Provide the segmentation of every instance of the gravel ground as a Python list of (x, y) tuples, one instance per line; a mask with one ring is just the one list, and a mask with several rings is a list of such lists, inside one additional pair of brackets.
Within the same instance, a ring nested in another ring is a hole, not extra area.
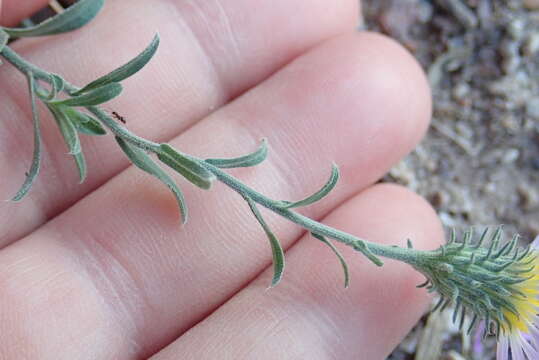
[[(472, 226), (480, 230), (487, 226), (504, 224), (507, 234), (520, 233), (523, 245), (539, 234), (539, 63), (539, 0), (364, 0), (363, 5), (367, 29), (380, 31), (392, 37), (407, 47), (427, 71), (433, 92), (434, 110), (432, 125), (424, 140), (416, 150), (391, 170), (385, 180), (403, 184), (427, 198), (438, 212), (444, 225), (462, 230)], [(389, 359), (416, 359), (420, 360), (449, 359), (494, 359), (495, 340), (489, 339), (481, 346), (475, 335), (462, 336), (451, 322), (449, 310), (441, 314), (426, 316), (392, 354)]]

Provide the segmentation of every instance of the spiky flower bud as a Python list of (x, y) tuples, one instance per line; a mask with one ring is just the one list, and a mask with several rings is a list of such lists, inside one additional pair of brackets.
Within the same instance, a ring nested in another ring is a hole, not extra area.
[(513, 360), (539, 359), (539, 273), (539, 251), (534, 247), (530, 246), (525, 249), (517, 248), (518, 235), (504, 245), (499, 247), (503, 231), (500, 226), (493, 234), (488, 248), (482, 246), (489, 229), (482, 234), (478, 244), (470, 245), (472, 231), (466, 232), (462, 242), (456, 243), (454, 231), (449, 242), (413, 266), (427, 276), (427, 281), (419, 286), (426, 287), (430, 292), (437, 291), (440, 295), (440, 299), (434, 309), (442, 309), (450, 303), (454, 304), (453, 322), (458, 321), (462, 329), (466, 312), (470, 313), (473, 317), (467, 331), (471, 330), (478, 320), (486, 322), (485, 333), (495, 328), (500, 342), (498, 350), (498, 358), (508, 360), (510, 347)]

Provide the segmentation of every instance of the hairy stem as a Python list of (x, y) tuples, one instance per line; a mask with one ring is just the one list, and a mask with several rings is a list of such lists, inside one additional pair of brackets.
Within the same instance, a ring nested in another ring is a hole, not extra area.
[[(383, 265), (375, 256), (380, 256), (405, 262), (411, 265), (417, 265), (423, 259), (430, 256), (433, 252), (383, 245), (371, 242), (323, 224), (300, 214), (292, 210), (284, 208), (278, 202), (267, 197), (244, 184), (239, 180), (215, 166), (195, 157), (189, 156), (190, 159), (195, 161), (215, 175), (217, 179), (241, 195), (249, 199), (311, 232), (334, 239), (363, 253), (378, 265)], [(136, 146), (147, 151), (157, 154), (161, 153), (160, 144), (147, 140), (132, 133), (114, 120), (104, 111), (97, 106), (89, 106), (85, 108), (92, 113), (115, 135)], [(25, 60), (9, 47), (5, 46), (0, 54), (4, 58), (23, 74), (32, 73), (35, 78), (50, 84), (51, 80), (50, 74)], [(80, 89), (64, 80), (65, 84), (64, 91), (71, 95)]]
[(426, 252), (392, 246), (383, 245), (371, 242), (323, 224), (289, 209), (279, 207), (277, 202), (267, 197), (244, 184), (239, 180), (218, 168), (199, 159), (195, 159), (200, 162), (217, 177), (217, 179), (240, 194), (248, 197), (260, 205), (285, 218), (311, 232), (334, 239), (342, 243), (355, 248), (360, 243), (364, 243), (374, 255), (381, 256), (398, 260), (411, 264), (416, 264), (418, 259)]

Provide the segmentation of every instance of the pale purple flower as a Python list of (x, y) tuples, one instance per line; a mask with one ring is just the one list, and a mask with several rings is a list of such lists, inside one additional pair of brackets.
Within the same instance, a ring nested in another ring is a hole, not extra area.
[(512, 326), (502, 326), (497, 351), (497, 360), (539, 360), (539, 258), (539, 236), (537, 236), (531, 245), (533, 249), (528, 256), (523, 261), (527, 259), (535, 266), (533, 273), (529, 279), (525, 281), (515, 285), (515, 289), (527, 296), (523, 297), (516, 294), (512, 303), (517, 310), (519, 315), (517, 316), (509, 312), (504, 312), (505, 317)]

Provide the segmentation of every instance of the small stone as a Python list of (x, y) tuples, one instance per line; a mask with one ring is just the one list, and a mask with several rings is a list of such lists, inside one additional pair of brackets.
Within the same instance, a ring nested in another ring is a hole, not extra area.
[(493, 182), (489, 182), (484, 185), (484, 191), (491, 194), (495, 194), (497, 191), (497, 187), (495, 183)]
[(528, 56), (532, 56), (536, 54), (539, 50), (539, 33), (537, 32), (532, 32), (527, 38), (524, 45), (523, 49), (524, 51), (524, 55)]
[(539, 120), (539, 97), (535, 97), (537, 98), (532, 98), (527, 101), (526, 104), (526, 115), (536, 120)]
[(521, 206), (526, 210), (533, 210), (539, 206), (539, 193), (535, 187), (530, 185), (531, 184), (523, 183), (516, 187), (519, 195), (520, 201)]
[(439, 217), (443, 225), (447, 227), (453, 227), (458, 225), (458, 223), (453, 216), (452, 216), (448, 213), (443, 211), (439, 213)]
[(510, 22), (507, 28), (509, 34), (516, 40), (521, 39), (526, 29), (526, 23), (524, 19), (519, 17)]
[(434, 208), (438, 209), (439, 208), (443, 205), (446, 200), (444, 194), (439, 191), (436, 191), (428, 196), (428, 200)]
[(465, 82), (461, 82), (454, 87), (453, 92), (455, 96), (459, 99), (463, 98), (463, 97), (467, 96), (470, 90), (470, 86), (466, 83)]
[(445, 8), (448, 11), (466, 28), (473, 28), (477, 27), (478, 23), (477, 17), (473, 11), (461, 0), (438, 0), (438, 4)]
[(504, 153), (501, 158), (501, 162), (505, 164), (508, 164), (513, 162), (517, 160), (520, 154), (519, 150), (514, 148), (511, 148), (504, 152)]

